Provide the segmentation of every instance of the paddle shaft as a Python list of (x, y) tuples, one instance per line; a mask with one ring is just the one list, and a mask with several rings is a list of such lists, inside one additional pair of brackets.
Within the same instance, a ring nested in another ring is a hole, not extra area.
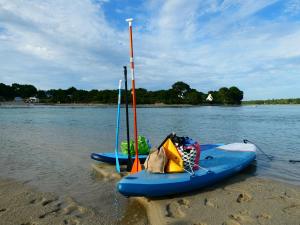
[(128, 93), (127, 80), (127, 68), (128, 67), (124, 66), (124, 72), (125, 90), (125, 95), (126, 113), (126, 120), (127, 138), (127, 150), (128, 156), (127, 167), (127, 171), (129, 172), (131, 171), (132, 163), (132, 159), (130, 151), (130, 138), (129, 125), (129, 121), (128, 104), (128, 96), (127, 91)]
[(118, 101), (117, 114), (117, 118), (116, 135), (116, 144), (115, 148), (116, 162), (116, 168), (117, 172), (120, 172), (120, 168), (118, 156), (119, 140), (119, 135), (120, 119), (120, 112), (121, 96), (121, 86), (122, 80), (119, 80), (119, 84), (118, 97)]
[(135, 157), (135, 161), (134, 166), (136, 166), (136, 168), (133, 168), (133, 171), (138, 172), (136, 171), (140, 171), (140, 165), (138, 155), (138, 135), (137, 122), (136, 103), (135, 83), (134, 68), (133, 46), (132, 24), (132, 19), (127, 19), (127, 21), (129, 24), (129, 31), (130, 49), (130, 64), (132, 83), (132, 102), (134, 121), (134, 133)]

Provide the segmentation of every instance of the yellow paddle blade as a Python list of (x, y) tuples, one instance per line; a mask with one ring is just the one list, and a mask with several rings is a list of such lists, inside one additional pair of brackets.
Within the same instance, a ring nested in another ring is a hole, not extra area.
[(142, 170), (142, 167), (140, 163), (140, 160), (136, 157), (132, 166), (131, 174), (137, 173), (138, 172)]

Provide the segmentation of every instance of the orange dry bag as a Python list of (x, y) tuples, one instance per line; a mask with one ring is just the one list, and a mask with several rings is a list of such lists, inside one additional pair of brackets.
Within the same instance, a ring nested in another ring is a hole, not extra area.
[(166, 142), (163, 145), (165, 152), (166, 155), (168, 159), (168, 162), (165, 168), (165, 171), (168, 173), (183, 172), (184, 170), (183, 161), (177, 149), (169, 137)]

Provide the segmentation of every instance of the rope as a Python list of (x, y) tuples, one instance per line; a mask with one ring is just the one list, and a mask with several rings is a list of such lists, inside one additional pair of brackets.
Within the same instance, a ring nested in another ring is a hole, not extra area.
[(290, 163), (296, 163), (300, 162), (300, 160), (289, 160)]
[(256, 146), (257, 149), (262, 152), (262, 154), (266, 156), (270, 161), (272, 161), (274, 157), (272, 156), (270, 156), (263, 151), (258, 145), (246, 139), (243, 140), (243, 141), (245, 144), (250, 143)]

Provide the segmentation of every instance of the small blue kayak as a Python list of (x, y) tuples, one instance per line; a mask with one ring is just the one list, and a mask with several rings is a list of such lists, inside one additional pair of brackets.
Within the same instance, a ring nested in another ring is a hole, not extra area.
[[(91, 159), (93, 159), (97, 161), (105, 162), (110, 164), (114, 164), (116, 163), (115, 154), (114, 152), (110, 152), (108, 153), (91, 153)], [(127, 164), (128, 158), (127, 154), (119, 153), (118, 155), (120, 164), (125, 165)], [(201, 151), (204, 151), (208, 149), (214, 148), (221, 145), (222, 144), (202, 144), (204, 145), (200, 145), (201, 149)], [(148, 155), (139, 155), (139, 159), (142, 164), (146, 159)], [(135, 157), (136, 156), (132, 156), (133, 161)]]
[(208, 149), (201, 151), (200, 162), (200, 169), (195, 171), (194, 174), (186, 172), (180, 173), (170, 173), (158, 174), (150, 173), (144, 170), (140, 172), (125, 177), (116, 185), (120, 193), (126, 196), (137, 196), (154, 197), (172, 195), (193, 191), (212, 184), (227, 178), (249, 166), (256, 158), (256, 149), (255, 145), (247, 143), (231, 143), (233, 144), (224, 145)]

